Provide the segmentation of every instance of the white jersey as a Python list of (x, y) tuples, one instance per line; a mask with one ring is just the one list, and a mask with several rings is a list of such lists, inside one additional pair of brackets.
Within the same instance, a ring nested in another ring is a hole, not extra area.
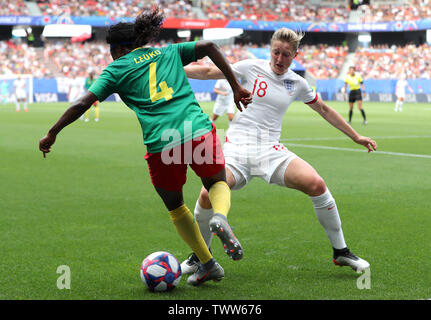
[(22, 79), (16, 79), (14, 82), (14, 86), (17, 100), (18, 99), (22, 99), (26, 98), (26, 80)]
[(69, 94), (68, 98), (69, 102), (72, 102), (79, 98), (83, 89), (83, 84), (81, 79), (77, 78), (73, 78), (69, 80)]
[(225, 79), (219, 79), (216, 83), (214, 88), (224, 92), (225, 92), (229, 93), (225, 96), (221, 94), (217, 94), (217, 95), (213, 110), (213, 114), (220, 116), (222, 116), (225, 112), (229, 114), (234, 114), (235, 112), (235, 105), (234, 101), (233, 92), (230, 86), (228, 81)]
[(233, 93), (229, 83), (226, 79), (218, 79), (216, 83), (214, 88), (224, 92), (225, 92), (229, 93), (225, 96), (220, 94), (217, 94), (216, 101), (216, 103), (226, 104), (233, 103), (234, 99), (233, 97)]
[(405, 90), (408, 85), (408, 82), (404, 79), (399, 79), (396, 84), (396, 90), (395, 90), (397, 98), (398, 97), (404, 97), (405, 95)]
[(317, 99), (317, 95), (304, 78), (289, 69), (284, 75), (277, 75), (272, 71), (268, 60), (254, 59), (248, 59), (235, 63), (232, 67), (235, 74), (240, 78), (242, 86), (252, 93), (253, 102), (245, 109), (241, 112), (237, 112), (235, 117), (228, 130), (226, 136), (227, 141), (234, 143), (258, 144), (277, 144), (280, 140), (281, 130), (283, 117), (289, 106), (296, 98), (305, 103), (314, 103)]

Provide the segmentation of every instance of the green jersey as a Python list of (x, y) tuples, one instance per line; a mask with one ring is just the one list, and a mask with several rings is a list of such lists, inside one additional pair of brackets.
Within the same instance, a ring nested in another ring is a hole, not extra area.
[(84, 86), (84, 87), (88, 92), (89, 88), (93, 85), (93, 82), (94, 84), (96, 80), (95, 78), (91, 79), (90, 78), (86, 78)]
[(201, 109), (196, 99), (186, 76), (183, 66), (196, 61), (195, 42), (178, 43), (162, 48), (141, 47), (117, 59), (108, 65), (89, 90), (96, 95), (99, 101), (103, 101), (113, 93), (118, 93), (125, 104), (136, 113), (143, 132), (143, 136), (148, 152), (154, 153), (160, 152), (164, 149), (169, 149), (212, 131), (212, 124), (208, 116)]

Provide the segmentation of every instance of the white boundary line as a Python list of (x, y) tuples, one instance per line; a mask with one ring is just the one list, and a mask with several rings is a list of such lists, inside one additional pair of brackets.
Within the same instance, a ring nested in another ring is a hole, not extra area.
[[(369, 152), (367, 150), (348, 148), (332, 147), (326, 146), (310, 145), (302, 144), (288, 143), (288, 147), (290, 146), (299, 147), (310, 148), (319, 149), (323, 149), (341, 151), (362, 152), (362, 153), (367, 152)], [(414, 154), (406, 153), (389, 152), (383, 151), (375, 151), (372, 153), (378, 154), (393, 155), (410, 157), (421, 158), (431, 159), (431, 155)]]
[[(348, 140), (351, 138), (345, 137), (322, 137), (320, 138), (291, 138), (283, 139), (279, 140), (282, 142), (295, 141), (328, 141), (335, 140), (333, 141), (340, 140)], [(373, 137), (374, 140), (383, 139), (406, 139), (427, 138), (431, 138), (431, 135), (410, 135), (408, 136), (379, 136)]]

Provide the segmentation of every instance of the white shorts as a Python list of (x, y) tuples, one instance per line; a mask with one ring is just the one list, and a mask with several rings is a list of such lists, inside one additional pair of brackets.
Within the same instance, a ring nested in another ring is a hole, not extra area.
[(403, 91), (401, 91), (397, 92), (399, 91), (396, 92), (396, 96), (399, 100), (399, 98), (403, 98), (404, 100), (405, 96), (405, 92)]
[(70, 93), (68, 98), (68, 102), (73, 102), (79, 98), (80, 96), (80, 92), (78, 90), (74, 90), (72, 89)]
[(235, 112), (235, 105), (232, 100), (226, 103), (221, 101), (216, 101), (214, 105), (213, 111), (213, 115), (214, 114), (218, 116), (222, 116), (225, 112), (228, 114), (234, 114)]
[(261, 178), (270, 184), (276, 184), (281, 186), (285, 186), (284, 179), (284, 173), (290, 162), (298, 156), (290, 151), (283, 144), (255, 146), (255, 145), (234, 144), (230, 142), (225, 142), (223, 149), (225, 158), (226, 166), (232, 173), (237, 183), (231, 189), (238, 190), (245, 186), (255, 177)]
[(26, 91), (24, 90), (17, 90), (16, 93), (16, 99), (22, 100), (20, 99), (26, 99), (27, 97)]

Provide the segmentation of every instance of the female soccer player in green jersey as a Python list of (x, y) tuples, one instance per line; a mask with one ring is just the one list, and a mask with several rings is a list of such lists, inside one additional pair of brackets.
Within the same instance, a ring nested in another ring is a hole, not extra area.
[(152, 182), (167, 208), (178, 233), (197, 255), (201, 263), (199, 269), (187, 279), (188, 284), (197, 285), (209, 280), (221, 280), (224, 276), (224, 270), (213, 258), (202, 237), (199, 228), (190, 211), (184, 204), (182, 188), (186, 180), (187, 163), (194, 170), (208, 190), (214, 210), (218, 215), (220, 229), (224, 230), (221, 240), (240, 248), (240, 244), (229, 227), (226, 217), (230, 207), (230, 190), (226, 182), (225, 164), (221, 146), (213, 125), (208, 116), (200, 108), (182, 67), (207, 55), (222, 71), (232, 88), (236, 105), (241, 112), (241, 103), (246, 107), (251, 101), (251, 94), (240, 85), (226, 59), (217, 45), (208, 41), (189, 42), (158, 48), (144, 47), (148, 42), (156, 37), (161, 27), (164, 17), (158, 8), (154, 7), (151, 11), (143, 12), (137, 17), (135, 23), (119, 23), (109, 28), (107, 41), (111, 46), (111, 55), (114, 60), (101, 74), (85, 95), (72, 104), (49, 131), (47, 135), (41, 139), (39, 147), (45, 157), (54, 143), (57, 135), (62, 129), (80, 117), (96, 100), (103, 101), (113, 93), (118, 93), (127, 106), (135, 112), (141, 125), (147, 152), (146, 157)]
[[(93, 72), (90, 72), (88, 77), (86, 79), (84, 85), (85, 91), (88, 91), (91, 86), (95, 83), (96, 79)], [(95, 114), (95, 121), (98, 122), (99, 120), (99, 115), (100, 113), (98, 104), (99, 104), (97, 100), (93, 105), (94, 106)], [(90, 118), (90, 109), (89, 109), (85, 111), (85, 122), (89, 122)]]

